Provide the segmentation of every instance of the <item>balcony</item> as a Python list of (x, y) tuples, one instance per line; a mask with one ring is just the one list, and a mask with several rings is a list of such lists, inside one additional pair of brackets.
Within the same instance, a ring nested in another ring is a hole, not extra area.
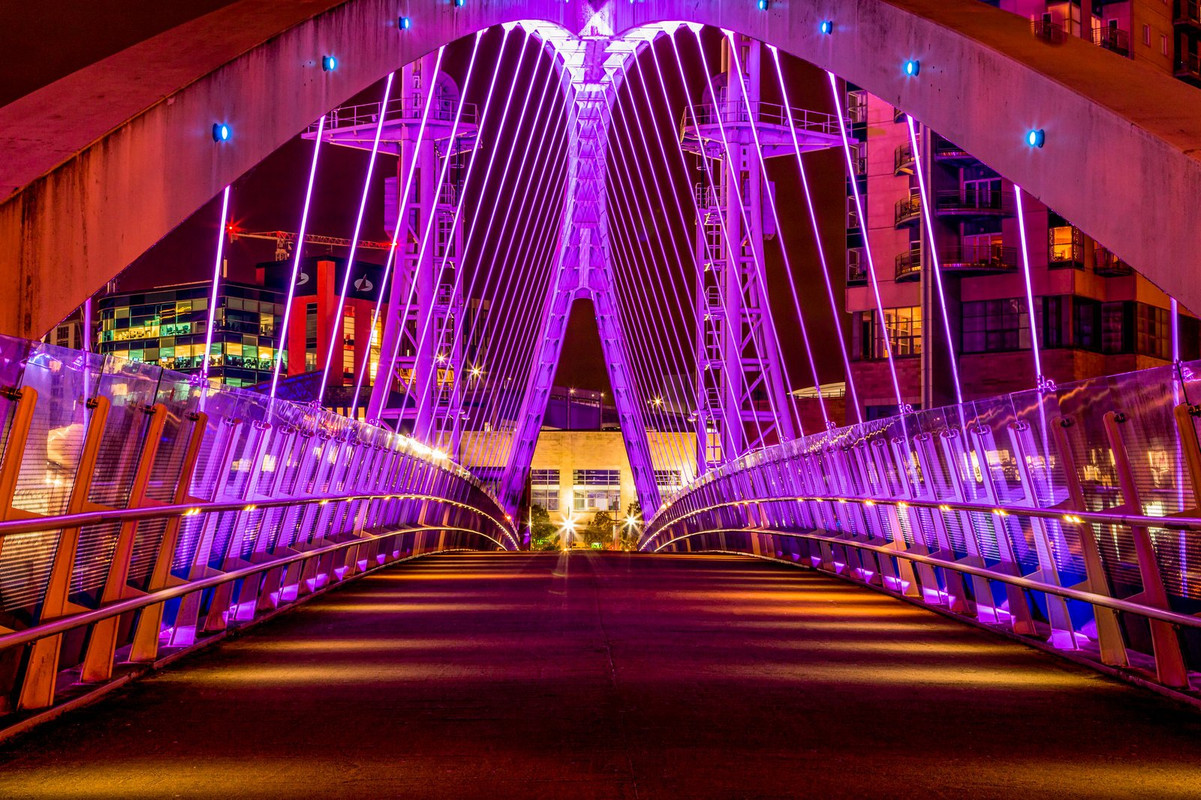
[(1201, 54), (1195, 54), (1183, 53), (1178, 57), (1174, 73), (1176, 77), (1201, 86)]
[(1117, 257), (1111, 252), (1098, 246), (1094, 251), (1094, 272), (1103, 277), (1125, 277), (1134, 274), (1134, 269)]
[(936, 211), (939, 216), (959, 216), (978, 217), (1005, 216), (1012, 213), (1012, 204), (1006, 195), (1000, 191), (976, 191), (966, 187), (963, 191), (953, 190), (939, 192), (936, 199)]
[(915, 163), (914, 155), (911, 144), (906, 142), (898, 146), (894, 152), (894, 175), (898, 176), (904, 174), (912, 175), (914, 171)]
[(1175, 0), (1174, 5), (1174, 12), (1173, 16), (1174, 24), (1178, 26), (1186, 26), (1201, 30), (1201, 0)]
[(895, 256), (895, 280), (899, 282), (916, 280), (920, 278), (921, 264), (921, 247), (916, 247)]
[(1126, 57), (1130, 57), (1130, 50), (1129, 33), (1115, 27), (1107, 26), (1100, 26), (1092, 28), (1092, 43)]
[(1054, 269), (1083, 269), (1085, 259), (1083, 243), (1074, 242), (1069, 244), (1051, 244), (1048, 255), (1048, 267)]
[(934, 145), (934, 151), (933, 156), (936, 161), (943, 162), (968, 162), (975, 161), (974, 157), (964, 149), (953, 143), (945, 139), (937, 138)]
[(919, 220), (921, 213), (921, 200), (920, 195), (916, 194), (898, 201), (895, 206), (895, 214), (894, 223), (897, 228), (908, 224), (915, 223)]
[(968, 244), (950, 248), (940, 254), (941, 260), (940, 268), (945, 272), (976, 274), (994, 274), (1015, 271), (1018, 265), (1017, 249), (990, 243), (984, 244)]
[(1066, 39), (1066, 34), (1062, 25), (1053, 21), (1050, 14), (1046, 14), (1039, 18), (1031, 20), (1031, 29), (1034, 36), (1043, 41), (1055, 45), (1062, 44)]
[(868, 283), (867, 265), (865, 260), (856, 260), (848, 263), (847, 270), (847, 286), (862, 286)]

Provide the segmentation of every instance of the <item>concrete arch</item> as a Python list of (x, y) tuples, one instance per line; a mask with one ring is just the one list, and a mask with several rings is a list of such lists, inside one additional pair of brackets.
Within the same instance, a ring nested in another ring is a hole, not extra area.
[[(0, 140), (5, 142), (0, 213), (0, 291), (0, 333), (38, 336), (222, 189), (324, 112), (420, 54), (480, 29), (522, 19), (547, 20), (578, 31), (591, 19), (621, 30), (658, 21), (690, 21), (744, 32), (851, 80), (937, 129), (1073, 221), (1192, 309), (1201, 309), (1201, 284), (1190, 279), (1201, 263), (1201, 226), (1189, 217), (1201, 194), (1201, 94), (1175, 80), (1074, 38), (1054, 48), (1032, 38), (1027, 21), (972, 0), (777, 0), (764, 12), (751, 0), (609, 0), (594, 7), (585, 0), (468, 0), (462, 9), (445, 0), (243, 0), (110, 57), (0, 109)], [(1036, 151), (1023, 146), (1023, 133), (1033, 127), (1046, 129), (1047, 147)], [(232, 124), (234, 141), (214, 146), (209, 129), (218, 120)], [(900, 66), (908, 57), (921, 59), (921, 76), (906, 79)], [(322, 73), (319, 59), (328, 52), (342, 59), (337, 72)], [(822, 18), (835, 21), (833, 36), (818, 33)], [(397, 30), (400, 13), (414, 20), (410, 31)]]

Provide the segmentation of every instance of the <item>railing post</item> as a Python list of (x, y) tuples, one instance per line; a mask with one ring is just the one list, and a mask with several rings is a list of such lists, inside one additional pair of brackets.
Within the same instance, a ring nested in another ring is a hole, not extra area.
[[(1079, 523), (1074, 526), (1079, 533), (1081, 544), (1081, 555), (1085, 570), (1085, 581), (1077, 587), (1098, 595), (1114, 597), (1100, 552), (1093, 525), (1089, 523)], [(1082, 511), (1087, 508), (1072, 449), (1067, 436), (1067, 428), (1071, 423), (1071, 419), (1062, 417), (1054, 420), (1051, 426), (1068, 493), (1068, 500), (1060, 506), (1066, 510)], [(1101, 606), (1092, 606), (1096, 624), (1098, 642), (1102, 663), (1125, 667), (1129, 662), (1124, 639), (1116, 613), (1112, 609)]]
[[(53, 703), (62, 635), (58, 634), (41, 639), (30, 645), (18, 705), (22, 709), (46, 708)], [(75, 514), (86, 510), (90, 490), (95, 474), (96, 463), (110, 406), (108, 398), (101, 396), (84, 401), (91, 410), (83, 446), (68, 502), (67, 514)], [(79, 539), (80, 527), (61, 529), (38, 622), (50, 621), (72, 611), (81, 610), (69, 602), (70, 583)]]
[[(164, 603), (157, 603), (143, 609), (138, 616), (129, 657), (130, 661), (135, 663), (152, 662), (157, 658), (164, 610)], [(194, 412), (187, 417), (190, 423), (189, 437), (172, 500), (176, 504), (185, 503), (191, 496), (191, 488), (209, 416), (202, 412)], [(167, 522), (147, 585), (147, 593), (165, 588), (177, 580), (170, 573), (178, 544), (182, 521), (180, 517), (172, 517)]]
[[(13, 506), (16, 488), (28, 441), (30, 427), (38, 397), (37, 391), (30, 386), (4, 391), (16, 401), (0, 468), (0, 520), (9, 520), (19, 513)], [(11, 648), (0, 652), (0, 713), (12, 711), (12, 703), (9, 690), (17, 679), (24, 648)], [(12, 632), (11, 628), (0, 625), (0, 634)], [(0, 536), (0, 552), (3, 548), (5, 538)]]
[[(150, 418), (145, 430), (138, 462), (130, 489), (126, 506), (130, 508), (141, 507), (147, 504), (146, 492), (166, 420), (166, 408), (162, 403), (143, 408)], [(92, 626), (81, 672), (82, 682), (101, 682), (111, 678), (114, 666), (119, 617), (110, 617)], [(137, 520), (121, 524), (99, 603), (102, 606), (135, 594), (137, 590), (127, 585), (130, 562), (139, 525)]]
[[(1183, 687), (1188, 685), (1188, 676), (1176, 630), (1170, 623), (1156, 620), (1149, 620), (1157, 677), (1160, 682), (1171, 687)], [(1171, 610), (1149, 532), (1144, 526), (1132, 525), (1131, 529), (1143, 591), (1130, 599), (1164, 610)], [(1143, 513), (1136, 481), (1132, 472), (1121, 426), (1127, 419), (1126, 415), (1111, 411), (1104, 415), (1104, 425), (1115, 460), (1115, 467), (1124, 502), (1122, 508), (1136, 514)]]

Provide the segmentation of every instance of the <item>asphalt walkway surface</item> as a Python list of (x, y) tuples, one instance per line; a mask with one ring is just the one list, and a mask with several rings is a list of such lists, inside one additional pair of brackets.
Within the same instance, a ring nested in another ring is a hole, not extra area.
[(450, 554), (423, 558), (364, 578), (0, 746), (0, 798), (326, 798), (441, 797), (452, 798), (1201, 797), (1201, 713), (1039, 652), (865, 589), (792, 567), (732, 556), (649, 556), (576, 552), (572, 554)]

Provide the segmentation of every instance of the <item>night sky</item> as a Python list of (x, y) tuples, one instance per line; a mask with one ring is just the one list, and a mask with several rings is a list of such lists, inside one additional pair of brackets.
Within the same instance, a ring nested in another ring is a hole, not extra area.
[[(42, 6), (8, 4), (0, 9), (0, 28), (12, 51), (28, 55), (12, 60), (0, 78), (0, 102), (7, 102), (149, 36), (228, 4), (232, 0), (92, 0), (62, 0)], [(778, 207), (822, 382), (842, 380), (842, 364), (833, 340), (833, 326), (793, 157), (769, 162), (769, 175), (777, 184)], [(297, 229), (312, 144), (298, 138), (290, 142), (235, 182), (231, 203), (233, 223), (246, 230)], [(205, 278), (210, 274), (219, 206), (217, 197), (118, 276), (117, 288), (124, 291)], [(323, 149), (308, 231), (345, 238), (352, 232), (367, 154), (329, 146)], [(844, 275), (843, 240), (844, 169), (840, 150), (806, 156), (837, 296), (841, 300)], [(556, 384), (608, 391), (595, 323), (587, 303), (575, 304)], [(793, 387), (811, 385), (811, 371), (799, 342), (799, 331), (777, 243), (768, 241), (766, 253), (772, 303)], [(672, 230), (679, 248), (692, 243), (691, 207), (679, 186), (690, 228), (685, 230), (671, 201), (664, 207), (632, 199), (640, 218), (625, 230), (642, 232), (647, 247), (656, 252), (658, 231), (666, 248)], [(784, 62), (792, 103), (816, 110), (833, 110), (823, 73), (790, 57)], [(658, 48), (673, 108), (652, 108), (663, 136), (672, 136), (684, 107), (683, 94), (669, 45)], [(231, 279), (252, 280), (254, 264), (273, 258), (274, 246), (269, 242), (241, 240), (227, 247)], [(383, 177), (396, 174), (396, 158), (384, 157), (378, 165), (362, 238), (387, 239), (383, 223)], [(691, 37), (682, 32), (678, 39), (689, 66), (689, 92), (699, 102), (705, 84)], [(669, 176), (657, 152), (641, 153), (626, 141), (618, 147), (669, 186)], [(470, 51), (470, 40), (461, 40), (447, 50), (445, 69), (461, 83)], [(679, 290), (691, 293), (691, 258), (681, 250), (685, 267), (658, 265), (663, 281), (675, 280)], [(495, 65), (501, 36), (494, 30), (484, 37), (476, 69)], [(779, 101), (774, 70), (765, 54), (763, 101)], [(517, 72), (513, 46), (501, 65), (498, 95)], [(719, 65), (719, 34), (707, 30), (705, 44), (711, 70)], [(481, 105), (487, 81), (477, 72), (467, 99)], [(530, 130), (503, 135), (495, 144), (505, 149)], [(364, 91), (357, 101), (378, 100), (383, 82)], [(633, 94), (645, 124), (651, 120), (639, 93)], [(499, 193), (490, 191), (475, 201), (483, 206), (496, 201)], [(501, 240), (489, 238), (485, 249), (500, 246)], [(624, 198), (642, 196), (628, 186)], [(690, 330), (690, 317), (679, 321)]]

